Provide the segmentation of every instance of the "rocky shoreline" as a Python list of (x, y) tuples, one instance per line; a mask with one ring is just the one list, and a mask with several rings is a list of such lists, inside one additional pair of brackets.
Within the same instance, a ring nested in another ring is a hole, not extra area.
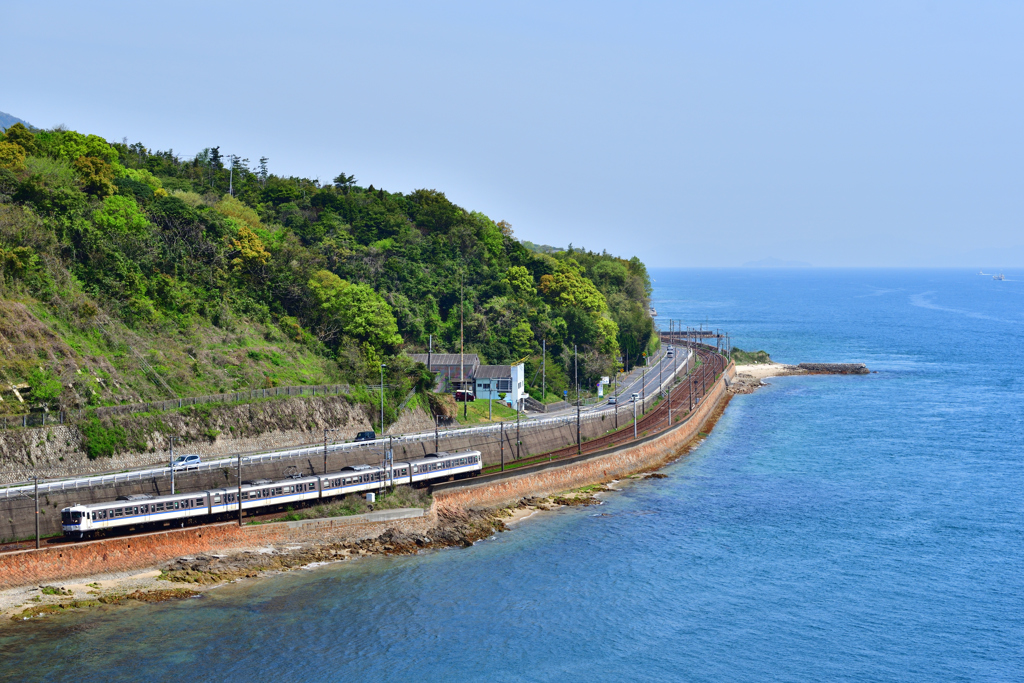
[[(79, 610), (139, 602), (156, 602), (197, 597), (203, 592), (224, 584), (372, 556), (408, 555), (435, 549), (465, 547), (509, 529), (509, 525), (537, 513), (563, 507), (601, 504), (597, 494), (619, 490), (599, 484), (545, 497), (524, 498), (512, 506), (491, 510), (438, 510), (438, 523), (423, 534), (405, 533), (390, 527), (374, 538), (350, 542), (321, 542), (246, 549), (223, 554), (209, 554), (178, 558), (145, 573), (100, 575), (65, 585), (28, 587), (0, 592), (0, 614), (15, 622), (47, 617)], [(634, 475), (635, 479), (665, 477), (658, 474)]]
[(767, 384), (763, 380), (771, 377), (803, 375), (831, 375), (870, 374), (871, 372), (864, 364), (830, 363), (802, 363), (794, 365), (770, 362), (746, 365), (735, 365), (736, 377), (729, 385), (728, 391), (733, 394), (748, 394)]

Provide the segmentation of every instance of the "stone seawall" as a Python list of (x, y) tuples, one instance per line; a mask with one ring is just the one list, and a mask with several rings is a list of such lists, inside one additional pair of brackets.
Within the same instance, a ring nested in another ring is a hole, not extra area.
[(435, 510), (410, 509), (385, 511), (354, 516), (240, 527), (234, 522), (63, 545), (47, 548), (0, 554), (0, 589), (29, 585), (37, 585), (110, 572), (144, 570), (178, 557), (284, 543), (357, 541), (376, 537), (387, 528), (394, 528), (401, 532), (423, 534), (438, 522)]

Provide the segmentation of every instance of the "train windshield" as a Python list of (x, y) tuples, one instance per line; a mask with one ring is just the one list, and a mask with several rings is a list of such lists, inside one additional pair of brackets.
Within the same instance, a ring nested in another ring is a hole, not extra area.
[(79, 511), (75, 511), (63, 510), (61, 514), (62, 518), (62, 523), (67, 524), (80, 524), (82, 519), (82, 513)]

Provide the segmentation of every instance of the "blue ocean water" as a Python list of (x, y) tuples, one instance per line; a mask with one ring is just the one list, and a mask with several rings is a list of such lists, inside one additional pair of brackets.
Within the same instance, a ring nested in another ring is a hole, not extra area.
[(655, 270), (655, 302), (661, 323), (670, 317), (729, 330), (739, 348), (764, 348), (780, 361), (859, 361), (879, 372), (865, 377), (779, 377), (755, 394), (736, 397), (705, 444), (664, 470), (669, 478), (632, 483), (598, 508), (563, 510), (538, 516), (471, 548), (355, 562), (229, 586), (182, 603), (107, 609), (0, 628), (0, 679), (61, 681), (166, 680), (243, 681), (434, 680), (457, 681), (559, 681), (573, 676), (592, 681), (1024, 681), (1024, 411), (1020, 397), (1024, 384), (1024, 282), (1000, 282), (960, 271), (830, 270)]

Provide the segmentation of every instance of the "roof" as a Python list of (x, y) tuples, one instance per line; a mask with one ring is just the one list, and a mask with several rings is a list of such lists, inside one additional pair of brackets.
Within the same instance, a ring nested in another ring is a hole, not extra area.
[(500, 379), (511, 378), (511, 365), (480, 365), (476, 370), (474, 374), (476, 379)]
[[(460, 354), (436, 353), (430, 355), (430, 360), (431, 366), (456, 366), (460, 365)], [(468, 353), (464, 355), (464, 365), (477, 366), (481, 363), (477, 354), (470, 354)], [(408, 354), (412, 360), (426, 364), (428, 359), (428, 354)]]

